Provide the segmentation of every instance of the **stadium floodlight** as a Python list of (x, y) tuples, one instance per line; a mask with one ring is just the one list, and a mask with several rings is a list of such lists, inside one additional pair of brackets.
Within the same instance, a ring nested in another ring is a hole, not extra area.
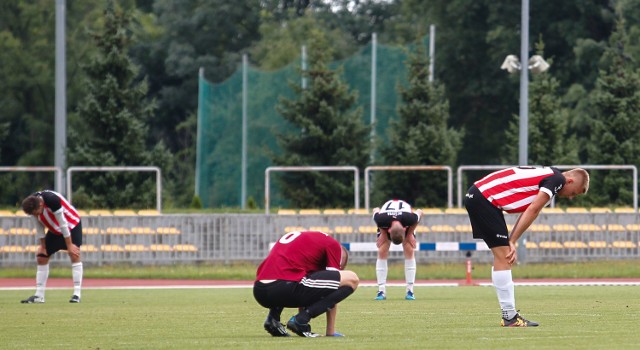
[[(533, 55), (529, 60), (528, 64), (528, 68), (532, 73), (537, 74), (544, 72), (549, 69), (550, 65), (546, 62), (542, 56), (538, 55)], [(519, 59), (516, 55), (508, 55), (505, 59), (500, 68), (508, 71), (511, 75), (520, 71), (522, 66)]]

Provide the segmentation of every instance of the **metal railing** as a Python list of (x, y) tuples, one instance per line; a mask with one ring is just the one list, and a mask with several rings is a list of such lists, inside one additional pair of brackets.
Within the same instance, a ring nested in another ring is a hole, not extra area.
[(288, 172), (290, 171), (297, 172), (326, 171), (354, 171), (354, 208), (359, 210), (359, 169), (354, 166), (283, 166), (281, 167), (267, 167), (265, 171), (265, 214), (269, 214), (270, 206), (270, 172)]
[[(633, 175), (633, 205), (634, 211), (638, 212), (638, 178), (637, 167), (633, 165), (557, 165), (556, 168), (563, 170), (567, 170), (575, 168), (582, 168), (586, 170), (631, 170)], [(515, 166), (516, 165), (470, 165), (468, 166), (460, 166), (457, 170), (457, 205), (460, 209), (462, 206), (462, 198), (464, 193), (463, 184), (463, 171), (470, 170), (496, 170), (503, 169)]]
[(367, 211), (370, 209), (370, 175), (371, 171), (447, 171), (448, 206), (450, 209), (453, 205), (453, 176), (451, 167), (447, 166), (422, 166), (416, 165), (414, 166), (370, 166), (365, 168), (364, 176), (365, 190), (365, 207)]
[(162, 203), (162, 180), (160, 168), (155, 166), (106, 166), (102, 167), (98, 166), (72, 166), (67, 169), (67, 197), (70, 202), (72, 202), (72, 173), (84, 171), (91, 172), (111, 172), (116, 171), (137, 172), (148, 171), (156, 173), (156, 209), (161, 213)]

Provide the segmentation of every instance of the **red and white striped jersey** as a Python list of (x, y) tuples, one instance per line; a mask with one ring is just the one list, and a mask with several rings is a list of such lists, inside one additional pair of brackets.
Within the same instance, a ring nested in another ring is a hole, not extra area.
[(557, 168), (549, 167), (513, 167), (491, 173), (474, 183), (483, 195), (488, 200), (496, 207), (509, 213), (520, 213), (525, 211), (541, 191), (547, 193), (550, 198), (548, 204), (553, 196), (555, 196), (565, 184), (566, 180), (562, 174)]
[(58, 221), (54, 213), (60, 210), (62, 210), (68, 225), (68, 229), (71, 230), (80, 222), (80, 217), (75, 207), (65, 198), (60, 194), (54, 191), (48, 190), (37, 192), (36, 195), (42, 197), (44, 202), (44, 208), (41, 214), (37, 218), (39, 222), (43, 225), (51, 232), (62, 236), (62, 233)]

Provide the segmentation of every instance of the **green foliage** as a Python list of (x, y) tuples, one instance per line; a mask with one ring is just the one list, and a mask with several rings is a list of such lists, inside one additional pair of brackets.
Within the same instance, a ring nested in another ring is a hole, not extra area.
[[(616, 31), (611, 35), (608, 46), (603, 56), (603, 67), (600, 71), (595, 90), (591, 93), (592, 119), (592, 135), (588, 149), (589, 161), (594, 164), (629, 164), (640, 165), (640, 146), (638, 142), (640, 135), (640, 73), (635, 62), (627, 53), (628, 37), (624, 26), (624, 22), (621, 17), (616, 27)], [(623, 204), (632, 202), (631, 179), (623, 174), (613, 172), (605, 177), (596, 177), (592, 180), (601, 185), (594, 188), (594, 197), (598, 199), (597, 205), (608, 204)]]
[[(578, 156), (578, 148), (575, 136), (570, 135), (568, 120), (569, 111), (563, 108), (559, 92), (559, 81), (551, 75), (550, 70), (533, 76), (533, 81), (529, 83), (529, 96), (528, 155), (527, 164), (547, 166), (565, 164), (580, 164)], [(503, 160), (505, 164), (518, 164), (519, 144), (520, 118), (517, 114), (509, 124), (504, 150), (506, 155)], [(537, 54), (544, 57), (544, 45), (541, 39), (537, 45)], [(548, 64), (553, 65), (553, 59), (547, 59)]]
[[(388, 165), (455, 165), (457, 155), (460, 149), (463, 133), (448, 126), (449, 112), (449, 103), (444, 94), (445, 87), (441, 83), (429, 81), (429, 62), (422, 46), (418, 45), (417, 50), (409, 55), (408, 63), (408, 86), (398, 86), (402, 102), (398, 109), (399, 119), (391, 122), (388, 139), (382, 138), (380, 152), (384, 159), (382, 163)], [(447, 198), (447, 181), (446, 172), (404, 171), (390, 171), (375, 179), (375, 201), (381, 203), (390, 198), (401, 198), (416, 206), (444, 207), (447, 203), (441, 200)]]
[(194, 195), (191, 203), (190, 208), (195, 209), (201, 209), (202, 207), (202, 203), (199, 197), (200, 196)]
[[(351, 165), (363, 168), (367, 163), (369, 152), (368, 138), (370, 129), (362, 123), (362, 110), (354, 105), (356, 94), (349, 91), (349, 87), (341, 80), (339, 71), (330, 70), (327, 65), (331, 50), (326, 36), (320, 30), (315, 30), (310, 33), (312, 39), (309, 49), (309, 69), (301, 74), (308, 79), (308, 87), (304, 88), (296, 83), (290, 83), (298, 99), (282, 98), (277, 109), (284, 119), (290, 122), (299, 132), (278, 135), (284, 154), (280, 156), (274, 156), (274, 163), (283, 166), (321, 165), (326, 166)], [(282, 177), (284, 186), (284, 196), (294, 205), (300, 207), (347, 207), (353, 204), (353, 176), (349, 173), (306, 172), (293, 174), (289, 173)]]
[[(159, 142), (151, 152), (147, 151), (148, 121), (152, 119), (155, 107), (154, 103), (146, 100), (147, 87), (145, 82), (135, 82), (136, 69), (125, 52), (130, 43), (130, 35), (126, 32), (131, 19), (122, 11), (117, 9), (113, 1), (109, 1), (106, 7), (104, 28), (99, 32), (94, 33), (95, 44), (99, 51), (84, 68), (88, 77), (85, 83), (85, 95), (78, 108), (75, 125), (79, 127), (69, 130), (69, 139), (68, 159), (70, 165), (103, 166), (119, 166), (166, 165), (168, 159), (165, 147)], [(86, 194), (86, 202), (80, 199), (74, 201), (79, 207), (128, 207), (141, 208), (154, 206), (155, 197), (155, 178), (146, 174), (126, 173), (102, 173), (76, 176), (74, 180), (80, 194)]]

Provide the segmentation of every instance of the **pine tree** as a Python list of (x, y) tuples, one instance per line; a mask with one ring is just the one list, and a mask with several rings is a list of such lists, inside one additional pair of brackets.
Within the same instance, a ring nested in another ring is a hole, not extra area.
[[(574, 136), (569, 134), (568, 127), (569, 111), (562, 106), (562, 101), (559, 92), (559, 81), (547, 71), (533, 76), (529, 86), (529, 94), (528, 157), (527, 161), (529, 165), (540, 165), (547, 166), (565, 164), (579, 164), (577, 140)], [(517, 164), (519, 148), (519, 124), (520, 116), (514, 115), (506, 135), (505, 150), (503, 160), (507, 164)], [(540, 39), (536, 46), (538, 55), (544, 56), (544, 43)], [(552, 58), (547, 60), (549, 64), (553, 64)]]
[[(293, 125), (300, 132), (279, 135), (278, 140), (283, 150), (283, 156), (273, 156), (274, 164), (282, 166), (355, 166), (362, 170), (366, 165), (369, 155), (369, 138), (370, 128), (363, 123), (362, 109), (355, 107), (356, 96), (340, 77), (340, 70), (331, 70), (328, 66), (330, 56), (330, 46), (322, 32), (315, 30), (310, 33), (309, 60), (309, 70), (301, 72), (308, 82), (306, 89), (295, 83), (290, 84), (297, 97), (296, 99), (281, 99), (277, 108), (282, 117)], [(354, 182), (352, 173), (344, 172), (289, 172), (280, 177), (283, 196), (295, 207), (353, 207)]]
[[(124, 13), (117, 10), (114, 2), (109, 0), (104, 13), (104, 27), (101, 32), (92, 34), (99, 52), (84, 68), (88, 78), (85, 84), (85, 95), (78, 108), (76, 119), (69, 131), (68, 162), (74, 166), (121, 166), (166, 165), (166, 152), (161, 143), (151, 152), (147, 151), (147, 123), (150, 119), (154, 110), (154, 103), (146, 100), (146, 82), (136, 82), (136, 69), (127, 55), (127, 49), (131, 43), (128, 28), (131, 19)], [(155, 173), (134, 174), (133, 173), (84, 173), (74, 177), (74, 201), (77, 205), (89, 207), (155, 207)]]
[[(449, 103), (445, 96), (445, 87), (436, 81), (429, 82), (429, 62), (423, 48), (419, 45), (408, 57), (408, 87), (398, 86), (402, 102), (398, 109), (399, 119), (391, 122), (386, 137), (378, 142), (385, 165), (444, 165), (455, 166), (458, 152), (461, 148), (462, 132), (448, 127), (449, 111)], [(447, 202), (447, 180), (445, 172), (389, 171), (375, 178), (373, 201), (381, 203), (390, 198), (402, 199), (416, 206), (444, 207)]]
[[(608, 46), (602, 58), (603, 68), (596, 83), (596, 87), (591, 96), (592, 109), (593, 113), (591, 142), (587, 148), (589, 160), (591, 164), (620, 165), (625, 164), (640, 165), (640, 145), (638, 141), (640, 137), (640, 71), (635, 69), (633, 60), (627, 53), (626, 48), (630, 40), (626, 33), (622, 16), (619, 16), (615, 32), (611, 35)], [(598, 183), (590, 197), (594, 197), (598, 205), (606, 205), (610, 204), (627, 205), (632, 202), (633, 195), (631, 181), (628, 175), (618, 171), (613, 171), (605, 177), (600, 174), (594, 174), (592, 181)]]

